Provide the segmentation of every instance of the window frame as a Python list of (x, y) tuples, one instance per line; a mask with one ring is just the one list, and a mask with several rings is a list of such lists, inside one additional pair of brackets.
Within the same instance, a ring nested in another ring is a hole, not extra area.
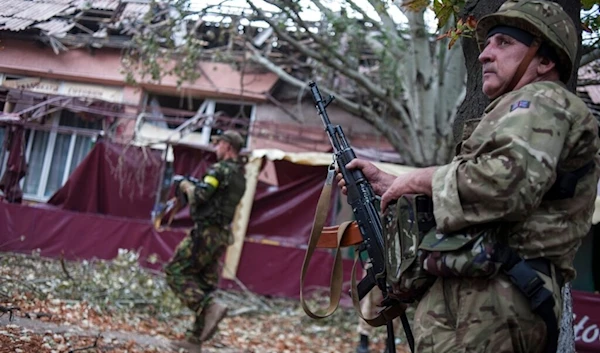
[[(246, 136), (244, 147), (250, 146), (251, 142), (250, 129), (256, 119), (257, 105), (255, 102), (249, 102), (214, 98), (206, 97), (194, 97), (194, 98), (203, 100), (203, 101), (198, 110), (202, 114), (209, 116), (199, 132), (200, 136), (199, 144), (210, 145), (211, 143), (211, 137), (213, 134), (214, 115), (216, 107), (219, 104), (246, 106), (250, 106), (250, 114), (248, 124), (248, 130), (245, 132)], [(143, 105), (146, 106), (149, 104), (149, 97), (152, 95), (159, 95), (175, 97), (178, 96), (167, 94), (154, 92), (152, 91), (144, 91)], [(170, 130), (175, 130), (178, 128), (167, 128)]]
[[(20, 180), (20, 185), (23, 190), (23, 198), (28, 201), (45, 202), (49, 200), (51, 196), (45, 196), (45, 192), (49, 182), (50, 172), (53, 162), (54, 150), (55, 150), (58, 133), (70, 135), (69, 140), (69, 145), (60, 187), (64, 186), (70, 175), (70, 166), (72, 162), (75, 151), (76, 141), (78, 136), (86, 136), (75, 131), (69, 132), (62, 132), (56, 131), (59, 127), (61, 115), (64, 110), (59, 110), (51, 114), (50, 130), (32, 128), (26, 129), (30, 132), (27, 141), (25, 154), (27, 162), (29, 163), (35, 137), (37, 133), (49, 132), (49, 136), (45, 148), (41, 171), (40, 170), (39, 184), (35, 193), (31, 193), (25, 192), (25, 181), (26, 177)], [(102, 130), (97, 130), (99, 134)]]
[(4, 141), (7, 137), (8, 133), (7, 132), (8, 125), (2, 125), (1, 127), (0, 125), (0, 130), (3, 130), (2, 140), (0, 140), (0, 160), (0, 173), (0, 178), (3, 176), (6, 169), (6, 165), (8, 161), (8, 159), (9, 151), (5, 150), (4, 149)]

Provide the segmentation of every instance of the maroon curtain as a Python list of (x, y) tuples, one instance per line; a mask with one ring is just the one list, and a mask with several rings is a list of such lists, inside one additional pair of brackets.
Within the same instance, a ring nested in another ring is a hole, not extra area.
[[(154, 204), (159, 182), (162, 161), (160, 151), (127, 146), (101, 141), (94, 148), (69, 179), (64, 187), (57, 191), (48, 202), (67, 210), (149, 220)], [(327, 173), (327, 166), (311, 166), (295, 164), (287, 161), (274, 161), (279, 186), (273, 186), (260, 182), (258, 183), (246, 236), (258, 240), (266, 239), (290, 246), (302, 246), (308, 243), (317, 204)], [(215, 162), (216, 158), (214, 152), (181, 145), (174, 147), (174, 173), (201, 178), (209, 166)], [(171, 225), (172, 228), (188, 227), (193, 226), (187, 206), (176, 214)], [(334, 216), (335, 204), (328, 211), (330, 220)], [(174, 195), (174, 190), (170, 190), (170, 197)]]
[(26, 175), (27, 169), (27, 165), (25, 156), (24, 139), (24, 128), (21, 126), (14, 125), (7, 127), (3, 149), (9, 153), (5, 171), (0, 180), (0, 188), (3, 192), (7, 201), (13, 203), (22, 203), (23, 192), (19, 184), (20, 179)]
[[(286, 245), (294, 246), (307, 245), (314, 218), (317, 203), (327, 175), (328, 166), (311, 166), (296, 164), (286, 161), (274, 161), (279, 186), (274, 186), (259, 182), (257, 186), (254, 202), (246, 237), (257, 239), (268, 239)], [(334, 215), (335, 203), (329, 209), (329, 220)]]
[(47, 203), (64, 209), (81, 212), (150, 220), (158, 185), (162, 161), (160, 151), (150, 149), (112, 143), (105, 140), (99, 140), (87, 156), (74, 171), (65, 185), (54, 194)]
[(600, 352), (600, 295), (591, 293), (573, 290), (572, 292), (573, 300), (574, 322), (574, 329), (577, 353), (585, 353)]

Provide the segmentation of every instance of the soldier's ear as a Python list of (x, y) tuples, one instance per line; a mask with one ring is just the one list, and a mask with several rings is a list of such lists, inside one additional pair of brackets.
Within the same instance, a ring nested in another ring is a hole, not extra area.
[(556, 63), (548, 58), (544, 56), (539, 57), (539, 58), (537, 70), (538, 75), (544, 75), (556, 68)]

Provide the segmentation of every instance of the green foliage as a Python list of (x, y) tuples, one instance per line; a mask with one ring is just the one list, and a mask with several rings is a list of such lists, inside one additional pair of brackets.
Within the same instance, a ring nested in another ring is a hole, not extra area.
[(596, 0), (581, 0), (582, 8), (585, 10), (589, 10), (595, 5), (599, 5), (600, 3), (600, 1)]
[(581, 19), (583, 28), (586, 33), (584, 33), (584, 45), (588, 47), (597, 48), (599, 43), (600, 37), (599, 38), (600, 28), (600, 17), (599, 0), (589, 0), (587, 1), (582, 1), (582, 17)]
[(444, 28), (452, 18), (457, 19), (459, 13), (465, 4), (465, 0), (433, 0), (433, 10), (438, 20), (438, 29)]
[(128, 84), (137, 84), (141, 81), (150, 81), (160, 83), (165, 76), (176, 76), (178, 87), (185, 81), (193, 82), (200, 77), (197, 65), (203, 48), (202, 41), (195, 36), (187, 34), (183, 37), (184, 43), (178, 45), (174, 39), (175, 33), (188, 25), (189, 13), (189, 0), (170, 1), (167, 6), (161, 2), (154, 0), (150, 3), (151, 10), (144, 15), (142, 19), (135, 22), (132, 27), (133, 34), (129, 46), (124, 52), (122, 59), (123, 72)]

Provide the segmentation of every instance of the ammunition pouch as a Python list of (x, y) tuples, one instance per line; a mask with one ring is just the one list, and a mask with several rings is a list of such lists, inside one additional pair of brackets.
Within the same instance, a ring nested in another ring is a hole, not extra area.
[[(554, 301), (552, 292), (544, 286), (544, 281), (536, 271), (540, 272), (552, 277), (551, 264), (547, 259), (524, 260), (506, 244), (503, 237), (504, 229), (500, 224), (489, 224), (470, 227), (460, 231), (442, 235), (436, 231), (431, 202), (425, 195), (403, 195), (395, 205), (391, 205), (382, 216), (386, 254), (387, 283), (393, 289), (389, 296), (404, 302), (419, 301), (433, 283), (437, 277), (472, 277), (490, 278), (502, 271), (530, 302), (531, 310), (542, 318), (547, 328), (547, 336), (546, 353), (556, 352), (558, 332), (557, 318), (554, 313)], [(561, 276), (556, 273), (556, 279), (560, 286), (563, 282)]]
[(382, 216), (382, 223), (385, 248), (386, 280), (391, 289), (389, 296), (402, 302), (409, 303), (419, 299), (435, 281), (435, 277), (425, 270), (424, 264), (427, 254), (419, 248), (424, 237), (431, 229), (435, 230), (435, 222), (433, 216), (433, 205), (431, 199), (424, 195), (411, 194), (404, 195), (393, 204), (389, 205)]

